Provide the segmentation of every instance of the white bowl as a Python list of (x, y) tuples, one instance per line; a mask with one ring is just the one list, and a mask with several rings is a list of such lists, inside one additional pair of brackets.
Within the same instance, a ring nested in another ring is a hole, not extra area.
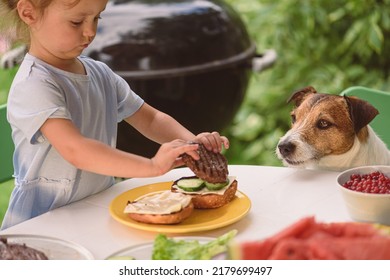
[(366, 193), (358, 191), (350, 190), (344, 187), (343, 184), (349, 180), (352, 174), (368, 174), (377, 171), (381, 172), (388, 177), (390, 177), (390, 166), (363, 166), (361, 167), (353, 168), (340, 173), (337, 180), (339, 186), (349, 214), (354, 221), (365, 222), (378, 223), (386, 225), (390, 225), (390, 194), (386, 194)]

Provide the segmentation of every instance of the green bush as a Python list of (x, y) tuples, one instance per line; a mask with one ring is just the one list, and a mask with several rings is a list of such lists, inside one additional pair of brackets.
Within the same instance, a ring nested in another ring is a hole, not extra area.
[(0, 226), (1, 224), (4, 216), (8, 206), (9, 198), (14, 187), (14, 181), (12, 180), (8, 180), (8, 181), (1, 183), (0, 184)]
[(3, 104), (5, 104), (7, 100), (9, 88), (10, 88), (14, 76), (15, 76), (17, 69), (17, 67), (10, 69), (0, 69), (0, 105)]
[(231, 139), (231, 149), (225, 152), (231, 164), (281, 165), (274, 152), (278, 140), (288, 129), (290, 121), (289, 112), (292, 107), (285, 103), (290, 94), (297, 89), (310, 85), (314, 86), (319, 92), (338, 94), (348, 87), (360, 85), (390, 92), (389, 72), (390, 68), (390, 0), (377, 1), (373, 0), (365, 1), (342, 0), (338, 1), (318, 0), (226, 0), (241, 14), (253, 39), (256, 43), (259, 53), (267, 49), (275, 49), (278, 54), (277, 63), (270, 69), (253, 77), (246, 97), (233, 123), (224, 133)]

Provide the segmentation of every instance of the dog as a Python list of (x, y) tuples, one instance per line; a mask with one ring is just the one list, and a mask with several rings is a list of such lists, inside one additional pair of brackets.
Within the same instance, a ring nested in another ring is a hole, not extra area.
[(340, 171), (359, 166), (368, 165), (390, 165), (390, 153), (386, 145), (375, 133), (369, 124), (379, 113), (377, 109), (367, 102), (357, 97), (318, 93), (311, 85), (293, 93), (287, 102), (294, 102), (295, 106), (291, 113), (292, 128), (279, 140), (276, 149), (277, 156), (285, 166), (294, 167)]

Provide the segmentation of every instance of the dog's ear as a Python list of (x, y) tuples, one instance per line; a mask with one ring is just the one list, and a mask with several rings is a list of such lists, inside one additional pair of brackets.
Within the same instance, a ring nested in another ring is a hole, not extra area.
[(292, 100), (295, 104), (295, 106), (299, 106), (308, 94), (310, 94), (317, 93), (317, 92), (314, 87), (310, 86), (308, 86), (306, 87), (294, 92), (289, 98), (286, 103), (290, 103)]
[(379, 112), (376, 108), (366, 101), (363, 100), (353, 96), (344, 96), (345, 99), (348, 105), (351, 118), (354, 125), (354, 127), (355, 133), (359, 133), (360, 129), (369, 124), (379, 113)]

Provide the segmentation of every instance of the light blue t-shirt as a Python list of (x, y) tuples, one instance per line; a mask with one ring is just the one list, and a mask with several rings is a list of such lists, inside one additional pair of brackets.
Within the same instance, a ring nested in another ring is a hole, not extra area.
[(11, 196), (9, 206), (2, 225), (3, 229), (44, 213), (52, 209), (60, 207), (106, 189), (113, 184), (114, 178), (84, 171), (78, 169), (62, 158), (40, 132), (40, 127), (49, 118), (61, 118), (71, 120), (85, 137), (98, 140), (112, 147), (116, 147), (117, 123), (136, 112), (143, 105), (143, 100), (131, 90), (127, 82), (108, 68), (105, 64), (84, 56), (79, 57), (85, 68), (87, 75), (74, 74), (56, 68), (32, 56), (27, 54), (12, 84), (7, 103), (8, 119), (12, 128), (12, 135), (15, 146), (14, 158), (15, 182), (15, 188)]

